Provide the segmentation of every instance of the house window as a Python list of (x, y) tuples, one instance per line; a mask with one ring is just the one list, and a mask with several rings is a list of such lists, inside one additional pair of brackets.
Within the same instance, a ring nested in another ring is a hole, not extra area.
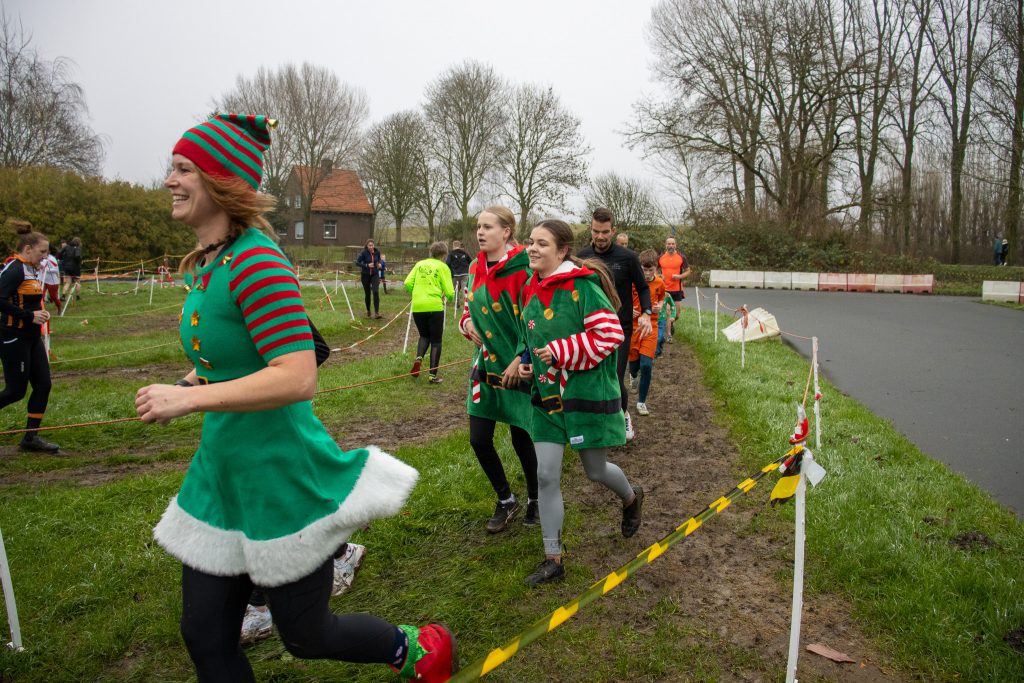
[(298, 209), (302, 208), (302, 206), (301, 195), (295, 195), (294, 200), (294, 208)]
[(287, 195), (283, 198), (283, 202), (284, 208), (290, 208), (290, 199)]
[(287, 236), (287, 225), (275, 226), (275, 232), (278, 236), (283, 237)]
[(323, 236), (325, 240), (333, 240), (337, 239), (337, 228), (336, 221), (324, 221), (324, 234)]
[(296, 240), (304, 240), (304, 223), (301, 221), (295, 223), (294, 230), (294, 235)]

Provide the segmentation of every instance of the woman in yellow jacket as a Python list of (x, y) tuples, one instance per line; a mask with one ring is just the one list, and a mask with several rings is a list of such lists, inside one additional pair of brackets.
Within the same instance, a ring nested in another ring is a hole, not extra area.
[(439, 241), (430, 245), (430, 257), (416, 263), (405, 280), (405, 288), (412, 294), (412, 315), (419, 334), (416, 357), (411, 371), (412, 377), (418, 377), (424, 353), (430, 346), (429, 382), (437, 384), (442, 380), (436, 375), (440, 358), (444, 325), (444, 312), (446, 301), (452, 300), (454, 296), (451, 272), (444, 260), (448, 252), (447, 245)]

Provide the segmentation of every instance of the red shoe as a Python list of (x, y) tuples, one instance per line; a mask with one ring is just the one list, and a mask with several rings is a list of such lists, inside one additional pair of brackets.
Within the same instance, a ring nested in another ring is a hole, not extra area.
[(420, 681), (424, 683), (440, 683), (449, 679), (459, 669), (456, 648), (456, 640), (447, 627), (441, 624), (431, 623), (420, 628), (404, 625), (399, 626), (406, 634), (409, 640), (409, 648), (405, 663), (399, 673), (404, 679)]
[(421, 369), (422, 357), (417, 357), (414, 362), (410, 373), (414, 378), (418, 378)]
[(789, 439), (789, 443), (793, 445), (804, 442), (807, 438), (809, 433), (809, 422), (803, 406), (798, 404), (797, 407), (797, 422), (793, 433)]

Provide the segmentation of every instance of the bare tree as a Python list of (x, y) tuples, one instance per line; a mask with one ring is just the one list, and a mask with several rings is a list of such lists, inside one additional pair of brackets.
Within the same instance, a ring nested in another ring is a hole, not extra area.
[(582, 138), (579, 119), (566, 110), (552, 88), (532, 85), (523, 85), (514, 89), (510, 98), (511, 104), (509, 113), (499, 135), (501, 183), (509, 197), (519, 205), (520, 225), (526, 225), (531, 211), (545, 207), (564, 212), (567, 190), (580, 188), (586, 181), (587, 167), (583, 157), (591, 151)]
[(427, 87), (424, 111), (430, 128), (434, 156), (444, 171), (447, 188), (464, 221), (469, 218), (469, 205), (479, 190), (488, 170), (496, 163), (495, 146), (504, 118), (504, 82), (491, 67), (474, 61), (469, 61), (449, 69)]
[(214, 106), (217, 111), (245, 114), (262, 114), (279, 120), (279, 126), (273, 131), (271, 147), (265, 152), (263, 160), (263, 187), (266, 192), (279, 196), (283, 194), (284, 186), (290, 173), (296, 162), (293, 138), (295, 129), (290, 121), (281, 120), (288, 108), (284, 93), (282, 73), (261, 66), (251, 78), (238, 75), (233, 89), (214, 101)]
[(621, 230), (628, 230), (643, 225), (657, 224), (661, 216), (661, 210), (653, 198), (651, 190), (639, 179), (612, 173), (606, 173), (593, 178), (585, 194), (585, 198), (588, 216), (595, 208), (602, 207), (610, 209), (614, 215), (616, 227)]
[(450, 220), (448, 206), (451, 202), (451, 197), (446, 184), (446, 174), (440, 163), (430, 154), (421, 154), (417, 160), (416, 171), (417, 186), (416, 201), (416, 207), (427, 224), (429, 241), (435, 240), (440, 231), (440, 226)]
[(61, 58), (51, 62), (42, 59), (31, 45), (31, 36), (26, 36), (20, 23), (16, 24), (0, 9), (0, 166), (19, 168), (30, 166), (52, 166), (88, 174), (98, 174), (103, 158), (103, 141), (87, 123), (88, 112), (83, 89), (70, 78), (71, 63)]
[(962, 178), (972, 124), (977, 116), (974, 106), (975, 89), (994, 45), (991, 35), (991, 0), (936, 0), (932, 18), (926, 28), (926, 35), (940, 81), (945, 87), (947, 97), (935, 98), (949, 131), (950, 213), (950, 258), (953, 263), (960, 263), (961, 237), (961, 226), (963, 218), (963, 201)]
[(375, 208), (384, 209), (394, 220), (397, 241), (401, 241), (401, 231), (404, 220), (416, 208), (419, 189), (419, 166), (426, 153), (426, 136), (425, 125), (420, 115), (413, 111), (403, 111), (389, 116), (374, 126), (368, 134), (359, 161), (360, 172), (364, 182), (372, 184), (375, 189)]

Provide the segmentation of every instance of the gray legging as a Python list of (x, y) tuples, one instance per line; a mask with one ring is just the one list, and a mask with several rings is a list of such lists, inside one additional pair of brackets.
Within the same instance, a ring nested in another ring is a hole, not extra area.
[[(538, 466), (539, 503), (543, 542), (545, 555), (561, 555), (561, 533), (564, 517), (564, 507), (560, 483), (564, 444), (547, 442), (535, 442)], [(594, 449), (581, 449), (579, 453), (588, 479), (605, 485), (620, 497), (624, 503), (632, 499), (633, 490), (626, 476), (618, 466), (607, 461), (607, 447)]]

